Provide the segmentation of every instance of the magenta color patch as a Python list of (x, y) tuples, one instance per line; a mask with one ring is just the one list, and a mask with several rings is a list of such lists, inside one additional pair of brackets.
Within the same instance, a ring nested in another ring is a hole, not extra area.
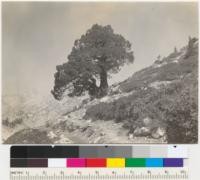
[(70, 158), (65, 161), (67, 161), (66, 164), (67, 167), (86, 167), (86, 160), (83, 158)]

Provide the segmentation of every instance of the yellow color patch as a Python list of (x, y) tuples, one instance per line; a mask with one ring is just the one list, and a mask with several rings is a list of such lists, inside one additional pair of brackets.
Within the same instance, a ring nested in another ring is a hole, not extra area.
[(112, 168), (120, 168), (125, 167), (125, 159), (123, 158), (107, 158), (107, 167)]

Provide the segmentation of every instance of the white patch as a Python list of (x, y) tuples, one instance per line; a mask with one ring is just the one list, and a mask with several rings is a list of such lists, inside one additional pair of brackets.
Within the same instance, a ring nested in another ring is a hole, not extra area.
[(156, 81), (154, 82), (150, 84), (149, 83), (149, 87), (156, 88), (154, 89), (159, 89), (162, 87), (160, 86), (165, 86), (171, 83), (171, 81)]
[(47, 136), (52, 139), (58, 136), (54, 133), (55, 132), (50, 131)]
[(94, 141), (93, 143), (95, 144), (99, 142), (101, 139), (101, 137), (97, 137)]
[(109, 98), (110, 97), (106, 96), (104, 97), (99, 101), (102, 102), (108, 102)]
[(147, 117), (143, 119), (143, 122), (144, 126), (150, 126), (152, 124), (153, 120), (151, 118)]
[(121, 93), (120, 86), (118, 85), (114, 87), (112, 87), (111, 91), (114, 92), (116, 92)]
[(160, 64), (153, 64), (152, 68), (153, 67), (154, 68), (158, 68), (163, 66), (167, 64), (169, 64), (165, 61)]
[(129, 134), (129, 138), (131, 141), (134, 137), (134, 135), (133, 134)]
[(59, 159), (52, 158), (48, 159), (48, 167), (56, 167), (54, 168), (66, 167), (66, 163), (67, 163), (66, 159), (64, 159), (60, 158), (60, 159)]
[(61, 134), (58, 141), (55, 142), (55, 144), (59, 144), (63, 143), (61, 144), (67, 143), (71, 143), (73, 142), (66, 137), (65, 136), (64, 134)]
[(174, 63), (178, 63), (178, 60), (177, 59), (172, 62)]
[(170, 63), (179, 63), (180, 57), (181, 59), (182, 54), (176, 57), (177, 58), (170, 59)]
[(183, 146), (179, 146), (173, 147), (175, 146), (169, 146), (168, 149), (168, 157), (175, 158), (181, 157), (184, 158), (188, 158), (188, 148)]

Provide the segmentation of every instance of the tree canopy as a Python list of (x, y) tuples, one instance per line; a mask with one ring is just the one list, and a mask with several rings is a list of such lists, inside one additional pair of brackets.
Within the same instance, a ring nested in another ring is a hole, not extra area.
[[(108, 87), (108, 83), (107, 81), (109, 73), (115, 73), (119, 72), (121, 66), (127, 63), (132, 63), (134, 60), (133, 52), (131, 49), (131, 43), (127, 40), (121, 35), (115, 33), (110, 25), (103, 26), (96, 24), (87, 30), (86, 34), (82, 35), (80, 39), (75, 40), (74, 45), (71, 52), (68, 57), (68, 61), (65, 63), (56, 67), (57, 71), (54, 76), (55, 78), (55, 83), (54, 88), (51, 92), (57, 100), (62, 99), (63, 93), (68, 89), (71, 96), (80, 96), (83, 92), (88, 91), (91, 96), (96, 97), (101, 97), (107, 94)], [(98, 87), (95, 81), (100, 80), (100, 84)]]

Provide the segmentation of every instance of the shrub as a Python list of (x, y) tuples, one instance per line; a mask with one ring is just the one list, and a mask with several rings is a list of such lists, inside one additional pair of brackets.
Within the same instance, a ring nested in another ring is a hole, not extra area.
[[(144, 91), (139, 91), (127, 97), (123, 97), (113, 102), (109, 103), (101, 103), (91, 107), (87, 109), (86, 113), (85, 118), (90, 118), (94, 120), (100, 119), (103, 120), (114, 120), (117, 122), (122, 122), (125, 128), (129, 129), (131, 131), (136, 127), (142, 125), (142, 118), (149, 117), (156, 122), (157, 126), (165, 126), (167, 130), (167, 139), (169, 143), (193, 143), (197, 142), (197, 84), (193, 75), (179, 82), (178, 81), (169, 85), (158, 90), (152, 89), (150, 88)], [(187, 84), (187, 87), (184, 86)]]
[(177, 94), (176, 99), (169, 101), (165, 110), (165, 114), (167, 125), (167, 135), (168, 143), (197, 143), (198, 127), (198, 113), (197, 115), (198, 110), (197, 97), (192, 97), (190, 93), (188, 88), (184, 90), (181, 93)]
[(10, 120), (7, 118), (3, 120), (2, 123), (3, 125), (11, 128), (15, 128), (14, 127), (23, 123), (23, 119), (21, 118), (16, 118), (12, 121), (8, 121)]

